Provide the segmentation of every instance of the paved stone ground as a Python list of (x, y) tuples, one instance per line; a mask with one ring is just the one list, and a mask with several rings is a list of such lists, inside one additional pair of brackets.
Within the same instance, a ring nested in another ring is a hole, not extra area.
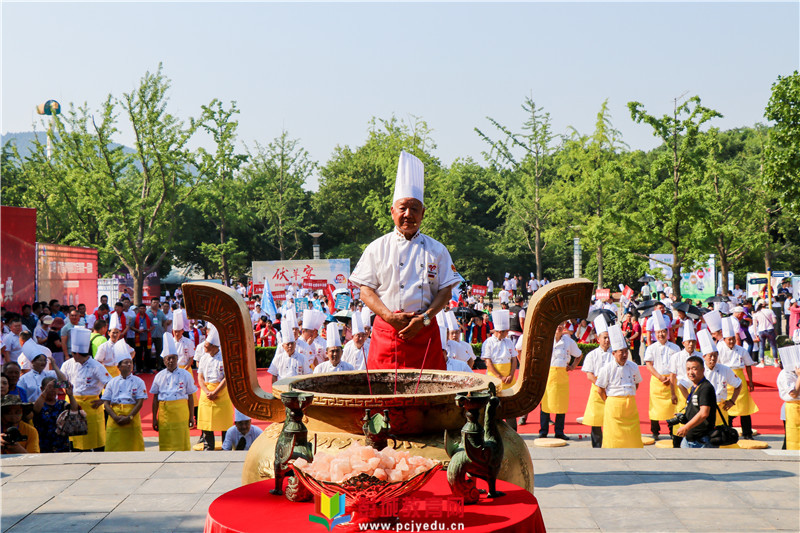
[[(531, 448), (535, 474), (535, 491), (549, 532), (584, 531), (713, 532), (800, 531), (800, 452), (780, 452), (780, 439), (765, 436), (773, 448), (766, 450), (677, 450), (649, 447), (639, 450), (592, 450), (587, 441), (574, 441), (562, 448)], [(0, 462), (2, 508), (1, 531), (47, 533), (90, 532), (143, 532), (202, 531), (207, 508), (217, 496), (239, 486), (244, 452), (158, 452), (155, 439), (147, 439), (147, 451), (135, 453), (95, 453), (4, 456)]]

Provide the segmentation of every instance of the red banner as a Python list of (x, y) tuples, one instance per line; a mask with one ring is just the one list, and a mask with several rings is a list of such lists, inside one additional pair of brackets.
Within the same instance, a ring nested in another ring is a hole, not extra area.
[(314, 290), (318, 290), (327, 288), (328, 284), (327, 280), (323, 279), (315, 279), (307, 278), (303, 280), (303, 288)]
[(628, 286), (626, 285), (622, 293), (626, 298), (632, 298), (634, 294), (634, 290)]
[(0, 234), (0, 300), (7, 311), (20, 312), (23, 304), (32, 304), (35, 298), (36, 256), (36, 229), (37, 213), (35, 209), (1, 206), (0, 211), (0, 226), (3, 230)]
[(273, 298), (276, 302), (279, 301), (285, 301), (286, 299), (286, 292), (284, 291), (273, 291), (272, 294), (273, 294)]
[(98, 250), (93, 248), (38, 243), (38, 291), (40, 300), (58, 299), (62, 305), (77, 305), (83, 302), (91, 312), (97, 299), (97, 270)]
[(334, 313), (338, 310), (335, 307), (335, 300), (332, 293), (336, 290), (335, 285), (329, 284), (324, 288), (324, 294), (328, 297), (329, 307), (330, 313)]
[(610, 298), (610, 289), (597, 289), (596, 292), (596, 296), (597, 300), (606, 300)]
[(487, 292), (487, 286), (483, 285), (472, 285), (471, 289), (473, 295), (482, 296), (486, 296)]

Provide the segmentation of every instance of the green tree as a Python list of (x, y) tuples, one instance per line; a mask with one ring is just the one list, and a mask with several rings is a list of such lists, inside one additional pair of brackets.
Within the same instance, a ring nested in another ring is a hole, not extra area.
[(512, 227), (504, 233), (510, 237), (521, 232), (521, 237), (535, 258), (537, 279), (543, 279), (543, 234), (547, 227), (553, 208), (548, 201), (546, 189), (549, 184), (548, 168), (553, 150), (551, 144), (555, 136), (551, 131), (550, 114), (537, 107), (532, 98), (528, 97), (521, 107), (528, 117), (519, 132), (514, 132), (491, 117), (487, 117), (490, 123), (504, 138), (495, 140), (476, 127), (475, 132), (491, 147), (483, 155), (497, 172), (498, 179), (497, 202), (496, 206)]
[(629, 188), (630, 213), (626, 218), (630, 230), (645, 235), (656, 248), (664, 245), (672, 253), (673, 261), (667, 264), (673, 271), (672, 281), (673, 293), (680, 298), (680, 270), (696, 247), (691, 238), (692, 201), (693, 197), (691, 188), (684, 180), (686, 173), (696, 171), (702, 162), (702, 152), (697, 145), (701, 127), (713, 118), (723, 116), (715, 110), (702, 106), (700, 98), (695, 95), (679, 105), (676, 97), (672, 115), (664, 115), (660, 118), (646, 112), (640, 102), (629, 102), (628, 107), (634, 122), (648, 124), (653, 130), (654, 135), (662, 140), (664, 144), (651, 166), (649, 175), (637, 176)]
[(250, 162), (242, 171), (252, 195), (253, 214), (252, 219), (258, 231), (259, 238), (276, 251), (280, 260), (293, 259), (302, 248), (302, 240), (305, 235), (308, 221), (310, 196), (303, 188), (308, 178), (316, 167), (316, 163), (309, 160), (308, 152), (300, 146), (298, 140), (290, 138), (287, 131), (283, 131), (280, 136), (276, 138), (265, 147), (255, 143), (255, 152), (250, 152)]
[(793, 214), (795, 221), (800, 220), (800, 74), (795, 70), (792, 75), (784, 77), (780, 76), (772, 86), (772, 92), (764, 116), (775, 123), (770, 131), (765, 156), (765, 176), (767, 183), (777, 190), (780, 203)]

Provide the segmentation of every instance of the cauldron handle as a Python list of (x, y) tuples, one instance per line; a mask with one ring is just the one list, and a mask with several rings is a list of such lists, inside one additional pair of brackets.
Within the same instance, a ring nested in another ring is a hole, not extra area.
[(207, 282), (194, 282), (181, 285), (188, 318), (207, 320), (215, 326), (219, 334), (227, 386), (232, 403), (242, 413), (256, 419), (281, 423), (285, 417), (285, 409), (280, 399), (264, 391), (260, 386), (257, 379), (254, 342), (249, 312), (241, 296), (231, 288), (218, 284)]
[(586, 317), (590, 303), (593, 283), (583, 277), (556, 281), (548, 284), (536, 291), (529, 303), (525, 319), (522, 350), (519, 355), (519, 378), (512, 387), (501, 392), (499, 395), (501, 402), (496, 416), (501, 419), (512, 418), (526, 414), (538, 406), (544, 393), (549, 371), (555, 332), (558, 324), (568, 319)]

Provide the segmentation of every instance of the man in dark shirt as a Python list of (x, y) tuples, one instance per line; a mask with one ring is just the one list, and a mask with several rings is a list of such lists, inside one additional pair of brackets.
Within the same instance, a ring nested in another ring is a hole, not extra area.
[(519, 315), (522, 310), (522, 306), (524, 299), (522, 295), (517, 295), (514, 301), (515, 303), (509, 307), (509, 323), (510, 327), (509, 332), (509, 337), (516, 346), (518, 338), (522, 335), (522, 329)]
[(717, 448), (710, 441), (710, 434), (714, 430), (716, 417), (716, 394), (713, 386), (704, 376), (704, 362), (700, 357), (692, 356), (687, 359), (686, 366), (687, 376), (693, 384), (685, 411), (688, 422), (677, 431), (676, 435), (682, 437), (681, 448)]

